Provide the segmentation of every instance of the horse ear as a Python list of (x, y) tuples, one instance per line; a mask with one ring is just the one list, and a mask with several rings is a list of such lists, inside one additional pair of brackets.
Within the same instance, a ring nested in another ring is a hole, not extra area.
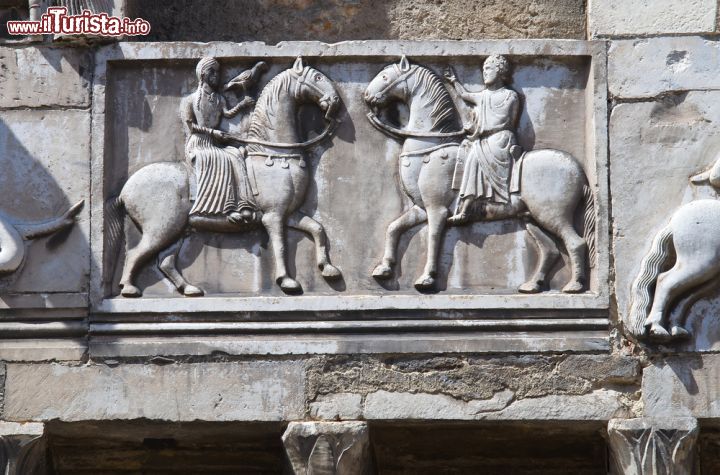
[(301, 56), (298, 56), (293, 66), (294, 71), (301, 74), (304, 68), (303, 62)]
[(410, 70), (410, 65), (406, 55), (402, 55), (402, 57), (399, 64), (401, 71), (405, 72)]

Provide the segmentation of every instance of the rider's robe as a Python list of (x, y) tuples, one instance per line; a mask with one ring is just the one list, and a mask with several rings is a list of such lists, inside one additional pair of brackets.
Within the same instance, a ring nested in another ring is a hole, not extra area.
[[(224, 215), (247, 208), (256, 209), (256, 204), (251, 200), (252, 194), (250, 189), (243, 150), (237, 148), (216, 143), (212, 136), (205, 132), (189, 131), (185, 149), (186, 158), (193, 168), (197, 182), (196, 198), (189, 215), (211, 216), (216, 215)], [(197, 91), (186, 99), (192, 102), (193, 123), (208, 130), (217, 129), (221, 122), (224, 105), (224, 99), (216, 92)], [(183, 104), (181, 114), (189, 114), (189, 104)]]
[(510, 192), (510, 180), (514, 159), (510, 149), (517, 144), (514, 130), (516, 125), (519, 111), (519, 97), (515, 91), (505, 87), (494, 90), (487, 89), (473, 95), (471, 102), (475, 103), (473, 110), (473, 122), (468, 136), (461, 145), (465, 156), (465, 163), (460, 193), (460, 198), (473, 197), (501, 203), (508, 203)]

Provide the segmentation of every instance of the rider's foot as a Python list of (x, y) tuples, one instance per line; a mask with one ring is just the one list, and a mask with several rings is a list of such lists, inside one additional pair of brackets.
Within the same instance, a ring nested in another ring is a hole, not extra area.
[(228, 221), (234, 224), (249, 224), (255, 222), (255, 213), (248, 208), (243, 208), (242, 210), (238, 211), (231, 212), (228, 216)]

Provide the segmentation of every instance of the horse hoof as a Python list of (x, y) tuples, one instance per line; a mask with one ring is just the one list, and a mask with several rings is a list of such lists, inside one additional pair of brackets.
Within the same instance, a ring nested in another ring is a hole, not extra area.
[(665, 328), (658, 324), (652, 324), (649, 329), (648, 334), (650, 339), (654, 341), (661, 342), (666, 342), (672, 339), (671, 335)]
[(142, 296), (142, 294), (141, 290), (133, 285), (129, 284), (127, 284), (122, 286), (121, 293), (122, 296), (128, 298), (136, 298)]
[(336, 280), (341, 278), (342, 274), (340, 270), (334, 266), (330, 264), (325, 264), (322, 269), (322, 276), (327, 280)]
[(673, 338), (680, 339), (686, 339), (690, 337), (690, 333), (684, 328), (678, 325), (674, 325), (671, 329), (671, 335)]
[(425, 275), (420, 277), (414, 284), (415, 288), (419, 291), (426, 291), (434, 289), (435, 281), (433, 277), (429, 275)]
[(541, 285), (537, 282), (530, 281), (525, 283), (524, 283), (518, 287), (518, 292), (528, 294), (535, 294), (541, 292)]
[(201, 289), (193, 285), (187, 285), (183, 290), (183, 295), (189, 297), (199, 297), (204, 295), (204, 291)]
[(584, 288), (584, 286), (581, 282), (575, 281), (569, 283), (561, 290), (565, 293), (579, 293), (583, 292)]
[(372, 277), (379, 279), (388, 279), (393, 276), (393, 272), (392, 268), (388, 265), (384, 264), (380, 264), (373, 270)]
[(283, 277), (278, 279), (278, 284), (283, 291), (287, 293), (294, 294), (302, 292), (302, 288), (299, 283), (295, 280), (289, 277)]

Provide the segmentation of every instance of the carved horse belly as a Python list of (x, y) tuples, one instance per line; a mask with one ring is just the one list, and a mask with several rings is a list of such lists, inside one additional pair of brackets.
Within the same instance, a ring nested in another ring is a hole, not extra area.
[(254, 197), (262, 211), (275, 210), (287, 214), (297, 209), (303, 203), (308, 184), (307, 166), (302, 156), (298, 155), (299, 158), (268, 157), (256, 155), (250, 155), (246, 161), (250, 184)]

